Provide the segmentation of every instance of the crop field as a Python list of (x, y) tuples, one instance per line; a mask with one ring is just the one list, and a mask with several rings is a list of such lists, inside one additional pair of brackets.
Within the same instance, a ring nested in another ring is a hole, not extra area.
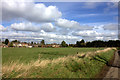
[(116, 49), (110, 48), (3, 48), (2, 51), (2, 77), (7, 78), (37, 78), (35, 77), (40, 78), (94, 78), (96, 74), (100, 72), (101, 68), (111, 59), (115, 50)]

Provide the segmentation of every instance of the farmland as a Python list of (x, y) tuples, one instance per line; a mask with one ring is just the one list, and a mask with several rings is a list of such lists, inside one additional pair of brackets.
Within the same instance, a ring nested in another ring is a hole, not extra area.
[[(108, 61), (112, 58), (114, 51), (115, 50), (111, 49), (104, 51), (103, 49), (105, 48), (4, 48), (2, 49), (2, 53), (3, 71), (3, 77), (14, 77), (19, 78), (17, 77), (30, 78), (36, 78), (34, 77), (43, 78), (90, 78), (95, 77), (95, 76), (101, 69), (106, 63)], [(83, 56), (85, 55), (84, 59), (80, 57)], [(99, 51), (100, 50), (102, 51)], [(97, 54), (98, 53), (100, 54)]]

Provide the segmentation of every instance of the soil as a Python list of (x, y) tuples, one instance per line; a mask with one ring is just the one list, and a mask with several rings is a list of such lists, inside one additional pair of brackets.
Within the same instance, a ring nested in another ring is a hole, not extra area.
[[(111, 67), (107, 65), (104, 65), (101, 70), (100, 73), (99, 73), (94, 77), (97, 78), (104, 78)], [(108, 64), (111, 65), (113, 64), (115, 57), (115, 53), (117, 52), (114, 52), (114, 54), (112, 58), (110, 60)]]
[(118, 52), (117, 50), (114, 54), (113, 58), (109, 61), (109, 65), (107, 65), (103, 66), (103, 67), (100, 73), (96, 75), (95, 79), (96, 78), (100, 78), (104, 80), (108, 79), (112, 79), (119, 80), (120, 78), (120, 54), (119, 56)]
[(104, 78), (111, 78), (120, 79), (120, 74), (118, 74), (120, 70), (120, 55), (118, 55), (118, 50), (115, 54), (115, 58), (113, 63), (112, 66), (109, 67), (111, 67)]

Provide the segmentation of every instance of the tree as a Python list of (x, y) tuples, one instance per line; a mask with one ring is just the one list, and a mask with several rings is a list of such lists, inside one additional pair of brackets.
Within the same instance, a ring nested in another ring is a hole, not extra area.
[(20, 41), (16, 40), (11, 41), (14, 43), (16, 43), (14, 42), (20, 43)]
[(14, 42), (19, 42), (17, 40), (13, 40), (15, 41), (11, 41)]
[(30, 43), (33, 44), (33, 42)]
[(65, 41), (62, 41), (61, 44), (62, 47), (67, 47), (68, 46)]
[(76, 47), (80, 47), (81, 45), (80, 46), (80, 41), (77, 41), (76, 43)]
[(76, 43), (76, 47), (85, 47), (85, 42), (83, 38), (81, 41), (77, 41)]
[(6, 46), (7, 44), (8, 46), (9, 41), (7, 38), (5, 41)]
[(83, 39), (79, 42), (81, 43), (85, 43), (84, 39)]
[(45, 45), (45, 41), (43, 39), (41, 42), (41, 45)]
[(86, 43), (85, 45), (85, 42), (83, 38), (80, 42), (81, 47), (85, 47)]
[(12, 41), (9, 45), (9, 47), (13, 47), (13, 43)]

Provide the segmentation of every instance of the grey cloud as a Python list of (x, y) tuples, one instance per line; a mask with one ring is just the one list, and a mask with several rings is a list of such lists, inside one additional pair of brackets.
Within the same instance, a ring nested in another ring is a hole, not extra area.
[(118, 30), (118, 24), (107, 24), (102, 27), (106, 30)]
[(47, 32), (52, 32), (56, 30), (52, 23), (46, 23), (42, 25), (41, 28), (43, 30)]

